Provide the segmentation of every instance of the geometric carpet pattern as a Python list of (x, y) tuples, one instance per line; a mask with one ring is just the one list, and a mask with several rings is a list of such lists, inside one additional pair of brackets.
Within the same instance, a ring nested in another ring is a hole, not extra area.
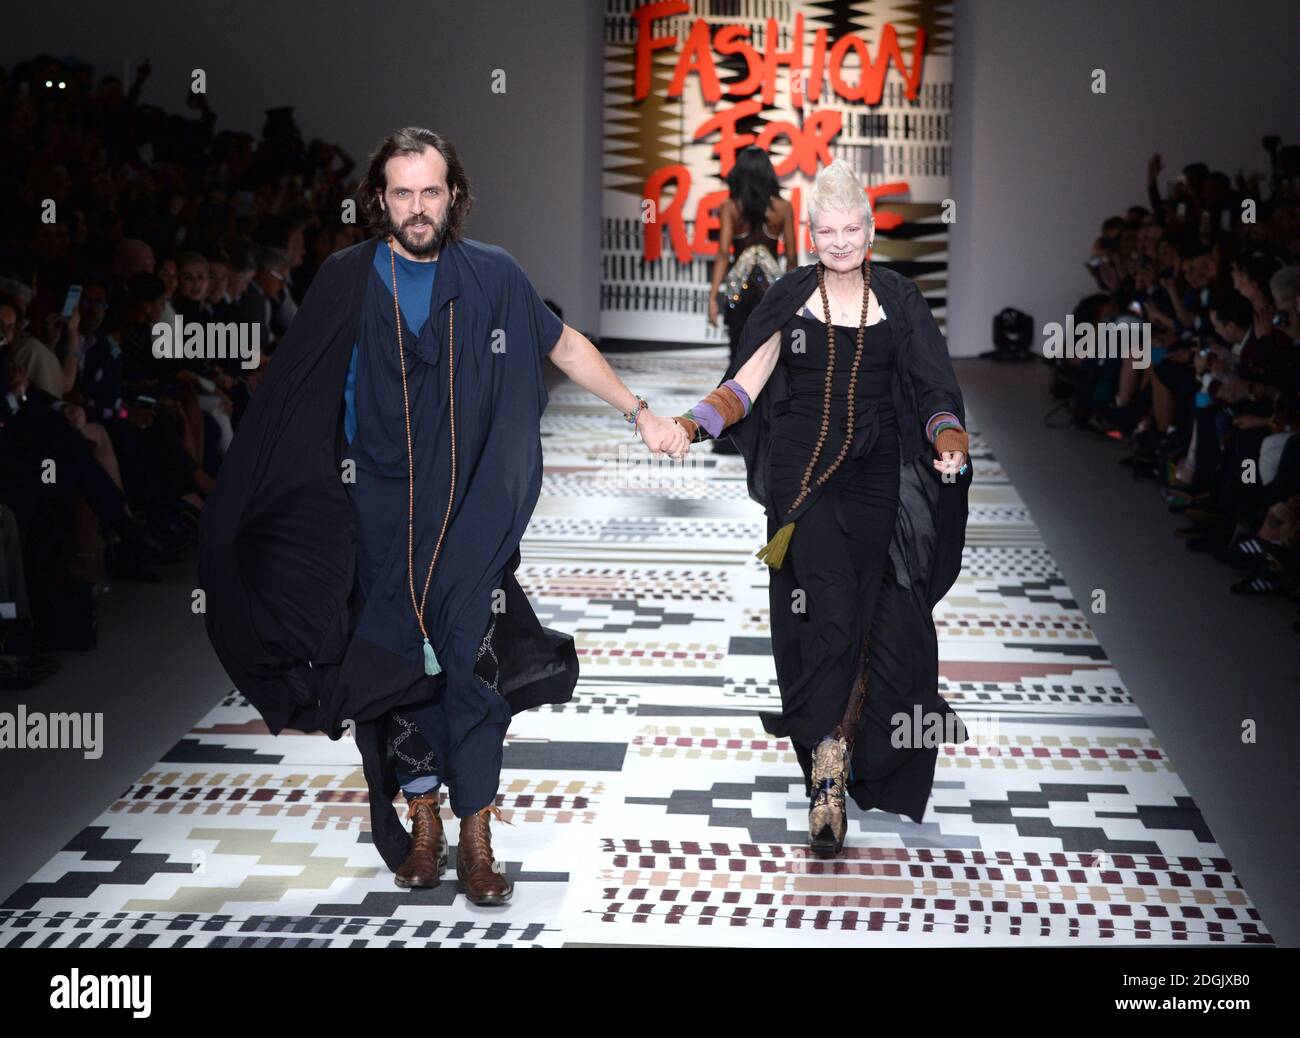
[[(1273, 943), (1247, 893), (1091, 629), (1079, 594), (1064, 583), (1027, 510), (970, 420), (976, 471), (962, 574), (936, 610), (942, 692), (972, 732), (970, 742), (940, 745), (932, 797), (921, 822), (849, 804), (849, 834), (842, 856), (828, 862), (809, 856), (801, 775), (791, 745), (764, 733), (756, 714), (779, 703), (769, 643), (766, 565), (753, 555), (766, 538), (762, 512), (745, 493), (743, 462), (696, 445), (684, 463), (654, 463), (611, 408), (568, 383), (553, 391), (543, 420), (545, 477), (516, 575), (544, 624), (575, 635), (582, 673), (573, 702), (517, 714), (508, 733), (498, 804), (511, 825), (493, 824), (493, 845), (516, 886), (509, 906), (480, 909), (463, 899), (455, 879), (457, 824), (443, 798), (451, 858), (439, 888), (399, 889), (372, 845), (360, 758), (352, 742), (288, 731), (274, 738), (237, 689), (214, 688), (211, 712), (0, 907), (0, 947), (735, 945), (1209, 945)], [(610, 356), (621, 377), (664, 415), (683, 412), (714, 386), (725, 361), (721, 348)]]

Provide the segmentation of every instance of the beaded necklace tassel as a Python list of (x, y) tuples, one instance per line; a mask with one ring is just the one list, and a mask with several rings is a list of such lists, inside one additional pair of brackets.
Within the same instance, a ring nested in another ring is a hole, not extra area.
[(451, 449), (451, 474), (448, 503), (438, 540), (435, 547), (419, 604), (415, 601), (413, 571), (413, 540), (414, 536), (413, 505), (413, 459), (411, 442), (410, 413), (395, 266), (391, 236), (388, 240), (390, 252), (394, 309), (402, 380), (408, 459), (408, 581), (412, 602), (423, 638), (423, 658), (425, 674), (436, 677), (442, 670), (428, 635), (424, 620), (424, 606), (432, 573), (440, 552), (448, 524), (454, 498), (457, 467), (454, 409), (454, 301), (449, 302), (449, 401)]
[[(801, 480), (800, 491), (788, 511), (794, 512), (810, 492), (809, 482), (827, 436), (831, 403), (835, 357), (835, 327), (832, 322), (828, 296), (825, 281), (825, 265), (818, 263), (818, 281), (828, 331), (828, 358), (824, 388), (824, 402), (821, 428), (816, 445)], [(834, 473), (844, 459), (854, 436), (856, 380), (864, 343), (866, 322), (869, 307), (871, 266), (869, 256), (863, 266), (863, 301), (848, 391), (848, 402), (845, 440), (837, 456), (827, 469), (817, 478), (816, 485), (821, 485)], [(757, 557), (773, 568), (779, 569), (784, 561), (794, 530), (796, 521), (792, 520), (783, 524), (769, 542), (755, 553)]]

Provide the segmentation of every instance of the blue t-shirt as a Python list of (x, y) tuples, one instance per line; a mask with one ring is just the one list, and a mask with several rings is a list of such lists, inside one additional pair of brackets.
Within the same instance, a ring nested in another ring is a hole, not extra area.
[[(397, 287), (402, 313), (413, 334), (418, 336), (427, 321), (437, 261), (413, 261), (395, 252)], [(355, 407), (355, 395), (357, 364), (357, 344), (354, 343), (344, 389), (345, 411), (345, 434), (349, 443), (356, 438), (357, 426)], [(392, 286), (392, 266), (388, 242), (380, 242), (375, 254), (374, 265), (386, 285)]]

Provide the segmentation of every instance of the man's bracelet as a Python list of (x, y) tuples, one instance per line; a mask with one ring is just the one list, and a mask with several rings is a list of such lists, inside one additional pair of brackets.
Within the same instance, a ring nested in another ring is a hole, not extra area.
[(637, 401), (637, 406), (635, 410), (623, 412), (623, 417), (631, 427), (633, 435), (636, 434), (639, 415), (641, 411), (648, 408), (648, 404), (646, 400), (638, 394), (634, 394)]

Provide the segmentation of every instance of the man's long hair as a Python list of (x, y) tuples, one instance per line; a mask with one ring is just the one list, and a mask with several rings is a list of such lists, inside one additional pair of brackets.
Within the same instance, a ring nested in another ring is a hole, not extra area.
[(370, 157), (368, 171), (358, 190), (358, 202), (366, 230), (371, 236), (384, 237), (388, 234), (388, 219), (379, 199), (386, 192), (387, 184), (385, 171), (387, 161), (395, 155), (419, 154), (431, 148), (436, 149), (447, 164), (447, 189), (456, 193), (448, 209), (444, 244), (460, 240), (473, 200), (468, 179), (452, 143), (437, 132), (421, 127), (403, 127), (382, 140)]

